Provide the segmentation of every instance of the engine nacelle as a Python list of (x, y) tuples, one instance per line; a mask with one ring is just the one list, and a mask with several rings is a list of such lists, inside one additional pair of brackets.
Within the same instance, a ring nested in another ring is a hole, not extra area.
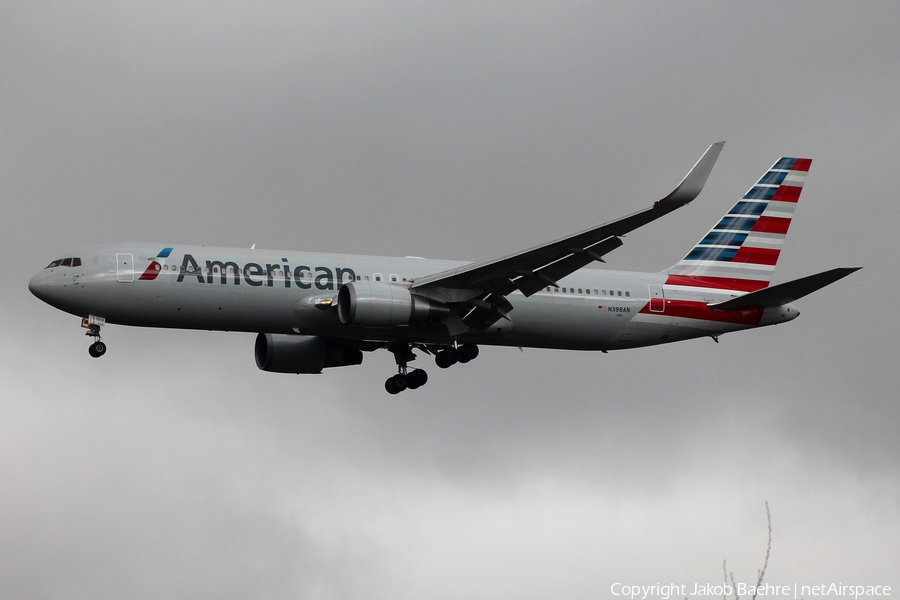
[(270, 372), (289, 373), (320, 373), (324, 368), (362, 364), (362, 351), (337, 344), (317, 336), (260, 333), (257, 337), (254, 351), (256, 363), (259, 369)]
[(449, 308), (445, 305), (411, 293), (408, 288), (381, 282), (357, 282), (345, 283), (340, 289), (338, 295), (338, 315), (342, 323), (378, 327), (406, 324), (415, 321), (444, 318), (449, 315)]

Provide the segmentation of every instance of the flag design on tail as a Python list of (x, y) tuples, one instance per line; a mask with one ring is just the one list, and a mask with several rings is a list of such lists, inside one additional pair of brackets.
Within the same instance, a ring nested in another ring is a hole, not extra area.
[(769, 284), (811, 163), (811, 159), (783, 157), (773, 166), (682, 260), (667, 271), (669, 284), (721, 288), (745, 291), (753, 291), (766, 288)]

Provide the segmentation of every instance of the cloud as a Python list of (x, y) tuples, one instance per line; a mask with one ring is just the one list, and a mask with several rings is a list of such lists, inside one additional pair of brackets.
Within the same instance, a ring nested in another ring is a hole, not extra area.
[[(0, 595), (7, 597), (460, 597), (609, 597), (609, 584), (719, 580), (724, 557), (739, 579), (752, 580), (766, 549), (765, 500), (773, 512), (772, 582), (849, 581), (897, 586), (898, 424), (893, 262), (895, 98), (898, 84), (885, 57), (896, 54), (894, 6), (676, 5), (349, 5), (13, 3), (0, 21), (4, 145), (0, 150), (5, 326), (0, 335), (0, 563)], [(367, 355), (363, 366), (298, 377), (261, 373), (252, 362), (252, 335), (106, 327), (109, 354), (90, 359), (77, 320), (40, 303), (25, 289), (29, 277), (58, 254), (101, 241), (133, 240), (474, 259), (507, 253), (637, 209), (671, 190), (710, 141), (729, 140), (705, 191), (690, 207), (629, 236), (605, 268), (653, 271), (673, 265), (778, 155), (812, 155), (813, 168), (775, 279), (784, 281), (845, 263), (866, 269), (800, 302), (801, 318), (785, 326), (610, 355), (485, 347), (477, 361), (445, 371), (429, 366), (429, 386), (391, 398), (380, 387), (395, 366), (387, 353)]]

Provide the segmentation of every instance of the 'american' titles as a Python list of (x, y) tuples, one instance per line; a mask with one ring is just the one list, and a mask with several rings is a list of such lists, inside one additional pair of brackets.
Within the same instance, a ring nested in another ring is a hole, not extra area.
[[(240, 285), (242, 278), (247, 285), (256, 287), (261, 286), (273, 287), (276, 283), (276, 277), (279, 272), (283, 274), (282, 280), (285, 288), (290, 288), (292, 284), (300, 289), (310, 289), (314, 286), (320, 290), (336, 290), (336, 283), (341, 283), (346, 275), (351, 282), (357, 278), (354, 269), (337, 267), (333, 271), (330, 267), (299, 265), (291, 269), (286, 258), (281, 258), (282, 263), (264, 264), (250, 262), (241, 267), (233, 261), (206, 261), (206, 270), (205, 274), (191, 254), (185, 254), (176, 282), (182, 282), (186, 278), (196, 278), (199, 283), (213, 283), (218, 278), (219, 284), (226, 284), (230, 276), (234, 285)], [(315, 277), (305, 277), (306, 272)]]

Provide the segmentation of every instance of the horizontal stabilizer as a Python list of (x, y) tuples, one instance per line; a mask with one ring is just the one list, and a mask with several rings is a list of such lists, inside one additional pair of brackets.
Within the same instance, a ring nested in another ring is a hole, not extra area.
[(708, 306), (716, 310), (728, 311), (779, 306), (790, 303), (841, 279), (863, 267), (841, 267), (760, 290), (723, 302)]

